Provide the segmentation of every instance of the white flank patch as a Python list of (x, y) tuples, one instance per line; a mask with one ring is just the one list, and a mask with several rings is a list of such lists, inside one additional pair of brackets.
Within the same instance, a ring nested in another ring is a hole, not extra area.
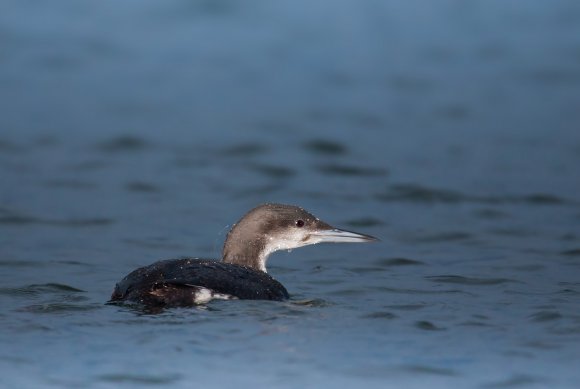
[(233, 299), (237, 299), (237, 297), (230, 295), (226, 294), (216, 293), (214, 292), (212, 297), (215, 299), (229, 300)]
[(228, 294), (217, 293), (212, 290), (211, 289), (194, 285), (187, 285), (196, 288), (194, 300), (194, 304), (206, 304), (214, 299), (220, 299), (225, 300), (236, 299), (236, 297)]

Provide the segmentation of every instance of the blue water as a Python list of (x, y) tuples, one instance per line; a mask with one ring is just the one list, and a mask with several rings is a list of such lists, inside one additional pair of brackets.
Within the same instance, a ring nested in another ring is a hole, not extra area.
[[(579, 382), (580, 336), (580, 4), (574, 1), (532, 2), (504, 1), (440, 2), (322, 1), (316, 2), (154, 1), (7, 1), (0, 16), (0, 387), (269, 387), (470, 388), (576, 388)], [(288, 302), (218, 301), (196, 309), (171, 309), (155, 315), (128, 308), (105, 305), (115, 283), (134, 268), (162, 259), (189, 256), (219, 258), (227, 228), (249, 209), (262, 202), (297, 203), (332, 225), (381, 237), (382, 243), (363, 245), (320, 245), (272, 255), (268, 269), (293, 295)]]

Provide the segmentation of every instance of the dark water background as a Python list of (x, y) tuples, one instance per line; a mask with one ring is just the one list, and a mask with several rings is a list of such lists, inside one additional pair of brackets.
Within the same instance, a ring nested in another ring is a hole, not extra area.
[[(576, 388), (580, 378), (580, 4), (576, 1), (248, 1), (41, 1), (5, 0), (0, 9), (0, 387), (250, 387), (373, 387)], [(226, 231), (247, 209), (266, 201), (300, 204), (331, 224), (381, 237), (382, 243), (370, 245), (327, 245), (274, 254), (268, 268), (293, 294), (290, 302), (216, 302), (199, 309), (174, 309), (154, 316), (104, 304), (115, 282), (135, 267), (164, 258), (191, 256), (218, 258)]]

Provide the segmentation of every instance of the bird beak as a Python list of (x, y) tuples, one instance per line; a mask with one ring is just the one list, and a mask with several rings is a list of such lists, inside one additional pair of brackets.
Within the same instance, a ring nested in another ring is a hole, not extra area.
[(381, 240), (372, 236), (344, 230), (334, 228), (330, 229), (321, 230), (310, 233), (311, 239), (316, 240), (316, 243), (325, 242), (334, 242), (338, 243), (349, 242), (370, 242), (379, 241)]

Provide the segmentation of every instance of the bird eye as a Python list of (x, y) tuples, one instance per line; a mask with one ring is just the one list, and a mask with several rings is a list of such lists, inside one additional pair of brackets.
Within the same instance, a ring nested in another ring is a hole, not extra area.
[(299, 219), (298, 221), (297, 219), (295, 223), (296, 227), (303, 227), (305, 223), (303, 220)]

